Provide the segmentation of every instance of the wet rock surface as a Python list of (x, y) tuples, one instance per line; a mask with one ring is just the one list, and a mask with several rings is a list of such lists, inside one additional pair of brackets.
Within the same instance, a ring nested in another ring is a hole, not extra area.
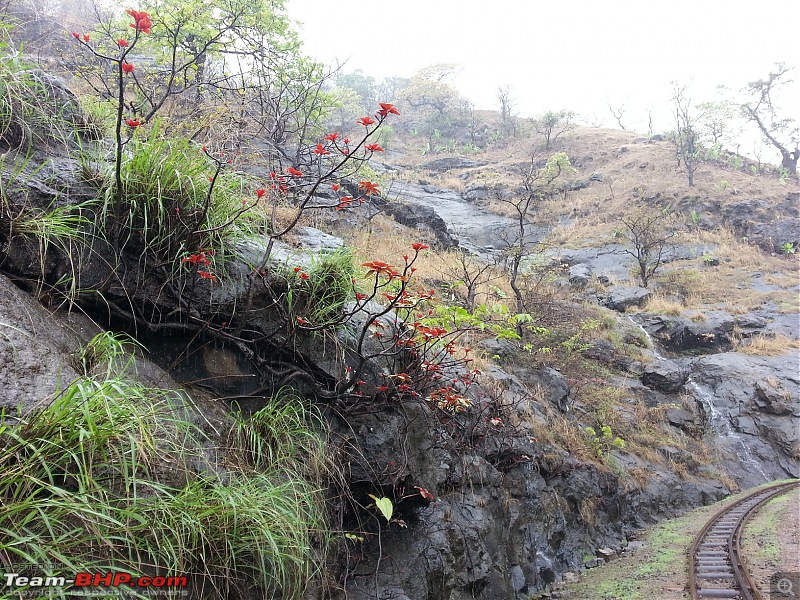
[(721, 437), (718, 445), (723, 453), (726, 466), (743, 485), (754, 485), (774, 478), (797, 477), (800, 473), (800, 441), (798, 437), (797, 420), (800, 415), (800, 376), (798, 372), (800, 353), (794, 351), (781, 356), (770, 357), (731, 353), (722, 353), (697, 359), (692, 364), (689, 391), (693, 393), (705, 418), (708, 431)]

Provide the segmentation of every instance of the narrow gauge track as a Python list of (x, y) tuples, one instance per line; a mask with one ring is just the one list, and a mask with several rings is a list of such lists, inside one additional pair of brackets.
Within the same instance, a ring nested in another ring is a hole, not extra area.
[(771, 499), (787, 492), (800, 485), (800, 481), (791, 481), (756, 490), (715, 514), (697, 535), (689, 551), (689, 591), (692, 600), (719, 598), (734, 600), (763, 600), (762, 595), (753, 581), (743, 563), (740, 554), (740, 539), (745, 525), (751, 516), (755, 514), (758, 508)]

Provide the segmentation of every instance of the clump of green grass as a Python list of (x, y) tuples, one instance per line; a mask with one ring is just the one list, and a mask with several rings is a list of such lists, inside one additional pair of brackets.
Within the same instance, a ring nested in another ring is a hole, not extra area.
[(121, 168), (122, 191), (119, 202), (113, 181), (105, 181), (105, 212), (109, 231), (115, 230), (129, 250), (142, 252), (143, 257), (152, 257), (157, 263), (173, 263), (177, 269), (182, 258), (203, 249), (213, 249), (215, 266), (219, 268), (226, 258), (234, 254), (237, 243), (251, 238), (257, 232), (266, 230), (268, 219), (264, 210), (256, 205), (251, 183), (246, 177), (226, 169), (217, 170), (217, 164), (204, 155), (200, 148), (188, 140), (162, 137), (156, 124), (146, 139), (132, 138), (126, 146), (126, 155)]
[[(210, 459), (203, 449), (213, 445), (186, 416), (193, 410), (179, 392), (146, 388), (108, 373), (101, 377), (83, 377), (71, 383), (49, 404), (15, 420), (0, 414), (0, 554), (15, 563), (58, 565), (45, 571), (48, 577), (83, 571), (123, 571), (139, 575), (187, 576), (193, 597), (214, 598), (239, 597), (256, 589), (265, 597), (299, 598), (317, 568), (320, 548), (324, 548), (324, 521), (318, 469), (324, 462), (324, 444), (302, 404), (293, 398), (278, 399), (248, 419), (238, 419), (229, 438), (230, 449), (217, 448), (210, 454), (228, 458)], [(120, 344), (103, 338), (83, 353), (88, 367), (102, 359), (118, 359)], [(55, 597), (69, 598), (70, 590), (58, 590)]]
[(347, 301), (353, 299), (354, 293), (353, 279), (356, 272), (353, 263), (353, 256), (349, 249), (344, 249), (316, 257), (307, 271), (289, 272), (290, 288), (289, 306), (292, 313), (303, 318), (313, 325), (319, 325), (327, 323), (337, 323)]

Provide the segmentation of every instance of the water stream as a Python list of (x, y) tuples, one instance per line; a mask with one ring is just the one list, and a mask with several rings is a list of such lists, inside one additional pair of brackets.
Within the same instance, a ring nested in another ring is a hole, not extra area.
[[(501, 250), (516, 240), (518, 224), (514, 219), (486, 211), (463, 199), (458, 192), (441, 189), (427, 191), (418, 185), (400, 182), (394, 182), (392, 191), (405, 201), (414, 204), (422, 205), (432, 209), (443, 219), (462, 247), (483, 258), (490, 260)], [(526, 242), (541, 241), (549, 230), (529, 224), (525, 227), (527, 231)]]
[(718, 437), (728, 442), (728, 446), (737, 457), (744, 467), (750, 467), (761, 475), (766, 482), (773, 479), (765, 473), (757, 460), (756, 461), (741, 435), (733, 429), (728, 417), (720, 412), (715, 406), (713, 393), (696, 382), (690, 377), (687, 381), (687, 386), (693, 391), (696, 398), (700, 400), (710, 418), (711, 428)]
[(657, 344), (653, 339), (649, 333), (641, 324), (636, 321), (630, 316), (626, 315), (627, 319), (643, 332), (647, 340), (649, 349), (653, 352), (654, 356), (659, 360), (668, 360), (660, 351)]

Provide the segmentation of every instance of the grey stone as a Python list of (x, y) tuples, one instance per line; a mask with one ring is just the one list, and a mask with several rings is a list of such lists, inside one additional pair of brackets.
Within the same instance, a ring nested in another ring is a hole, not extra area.
[(585, 287), (589, 282), (591, 278), (591, 271), (588, 265), (582, 264), (577, 264), (570, 267), (568, 274), (569, 276), (569, 283), (576, 287)]
[(641, 379), (643, 384), (666, 393), (673, 393), (679, 391), (685, 383), (688, 377), (688, 370), (682, 366), (670, 360), (661, 359), (645, 367)]
[(522, 568), (518, 565), (513, 565), (510, 572), (511, 582), (512, 587), (515, 592), (525, 592), (527, 589), (527, 585), (525, 577)]
[(641, 307), (651, 295), (651, 292), (645, 288), (624, 286), (614, 286), (609, 289), (604, 300), (604, 306), (624, 313), (626, 309), (634, 306)]
[(617, 552), (613, 549), (608, 547), (603, 547), (605, 548), (600, 548), (596, 550), (597, 557), (602, 559), (607, 562), (616, 556)]

